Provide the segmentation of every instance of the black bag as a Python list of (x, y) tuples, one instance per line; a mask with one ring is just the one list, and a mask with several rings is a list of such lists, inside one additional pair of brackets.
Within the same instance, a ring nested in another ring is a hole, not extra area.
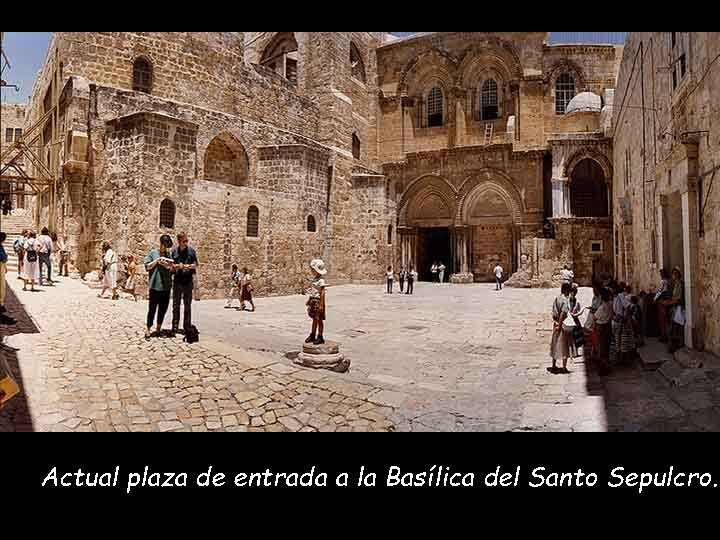
[(36, 252), (34, 248), (34, 245), (30, 244), (29, 247), (26, 252), (28, 262), (36, 262), (38, 257)]
[(197, 328), (195, 325), (191, 325), (189, 329), (185, 333), (184, 341), (188, 343), (194, 343), (199, 341), (199, 333)]

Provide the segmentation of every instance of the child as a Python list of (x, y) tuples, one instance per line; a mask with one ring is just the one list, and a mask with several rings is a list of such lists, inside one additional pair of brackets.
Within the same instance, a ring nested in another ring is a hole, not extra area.
[(312, 319), (312, 329), (310, 335), (306, 338), (305, 343), (311, 343), (318, 345), (324, 343), (323, 333), (324, 329), (324, 322), (326, 315), (325, 290), (327, 284), (323, 277), (327, 272), (324, 263), (321, 259), (313, 259), (310, 263), (310, 267), (313, 275), (310, 286), (307, 291), (309, 297), (306, 303), (308, 316)]
[(127, 277), (124, 288), (125, 292), (130, 293), (133, 297), (137, 303), (137, 296), (135, 291), (136, 287), (135, 276), (136, 276), (137, 266), (134, 255), (130, 253), (127, 257), (126, 268)]
[[(239, 298), (239, 290), (241, 286), (241, 282), (243, 278), (243, 274), (239, 270), (237, 264), (232, 264), (230, 278), (230, 288), (228, 293), (227, 302), (225, 308), (232, 308), (232, 301), (236, 294)], [(242, 302), (241, 305), (242, 308)]]
[(393, 273), (392, 266), (388, 265), (386, 274), (387, 278), (387, 293), (392, 294), (393, 279), (394, 275)]

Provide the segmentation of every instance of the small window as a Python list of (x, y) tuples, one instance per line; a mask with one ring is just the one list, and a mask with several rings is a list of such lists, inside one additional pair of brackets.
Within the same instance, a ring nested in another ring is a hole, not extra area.
[(142, 57), (140, 57), (135, 60), (133, 68), (133, 90), (146, 93), (150, 93), (152, 88), (152, 81), (153, 75), (152, 70), (152, 66), (148, 60)]
[(351, 42), (350, 45), (350, 54), (351, 76), (360, 81), (366, 82), (366, 77), (364, 63), (361, 55), (355, 44)]
[(498, 97), (498, 87), (496, 81), (493, 79), (488, 79), (483, 83), (481, 91), (482, 117), (483, 120), (489, 120), (499, 118)]
[(427, 99), (427, 121), (428, 127), (443, 126), (443, 95), (441, 89), (438, 87), (434, 87), (428, 92)]
[(352, 154), (355, 159), (360, 159), (361, 153), (361, 145), (359, 137), (354, 133), (353, 132), (352, 139)]
[(8, 143), (12, 143), (13, 141), (13, 128), (6, 128), (5, 142)]
[(247, 222), (246, 237), (259, 237), (259, 211), (257, 207), (253, 205), (254, 206), (250, 206), (247, 212)]
[(23, 132), (22, 128), (15, 128), (14, 136), (14, 140), (17, 141), (18, 141), (22, 138), (22, 134)]
[(565, 114), (567, 106), (575, 95), (575, 81), (573, 76), (568, 73), (562, 73), (557, 79), (555, 85), (555, 96), (556, 114), (561, 115)]
[(307, 232), (316, 232), (316, 222), (314, 216), (310, 215), (308, 215), (307, 220)]
[(174, 228), (175, 210), (175, 204), (169, 199), (165, 199), (161, 202), (160, 209), (160, 228)]
[(591, 241), (591, 250), (590, 248), (591, 253), (602, 253), (603, 251), (603, 245), (602, 241)]
[(393, 227), (392, 225), (388, 225), (387, 232), (387, 245), (392, 245), (392, 241)]

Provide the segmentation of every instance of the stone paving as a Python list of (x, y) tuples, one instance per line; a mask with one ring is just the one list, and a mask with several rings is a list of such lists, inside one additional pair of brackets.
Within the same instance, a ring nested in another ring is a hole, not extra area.
[[(30, 316), (20, 315), (19, 328), (4, 341), (19, 350), (2, 349), (20, 367), (26, 396), (0, 411), (0, 430), (146, 431), (155, 430), (311, 431), (390, 430), (493, 431), (720, 430), (720, 365), (682, 386), (671, 385), (661, 371), (643, 371), (639, 365), (618, 370), (609, 377), (599, 377), (578, 358), (570, 367), (570, 375), (548, 374), (549, 309), (555, 290), (507, 288), (497, 293), (490, 284), (461, 285), (417, 283), (414, 296), (384, 294), (384, 285), (342, 285), (329, 288), (326, 337), (341, 342), (341, 351), (353, 361), (348, 373), (340, 374), (303, 368), (291, 363), (309, 329), (302, 296), (256, 298), (257, 312), (223, 309), (224, 301), (208, 300), (193, 303), (194, 321), (201, 330), (201, 342), (189, 346), (177, 338), (142, 339), (146, 301), (102, 300), (78, 280), (67, 279), (38, 293), (22, 292), (19, 281), (10, 285)], [(579, 298), (585, 306), (591, 292), (584, 288)], [(23, 309), (19, 304), (9, 305), (14, 315)]]

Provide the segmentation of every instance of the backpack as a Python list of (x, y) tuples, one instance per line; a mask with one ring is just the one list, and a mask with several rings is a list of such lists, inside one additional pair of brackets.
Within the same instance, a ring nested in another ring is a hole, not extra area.
[(23, 248), (24, 240), (23, 238), (19, 238), (17, 239), (16, 239), (13, 245), (14, 250), (18, 255)]
[(188, 343), (194, 343), (199, 341), (199, 333), (197, 328), (195, 325), (191, 325), (189, 329), (185, 333), (184, 341)]
[(38, 257), (33, 243), (29, 243), (29, 246), (26, 252), (28, 262), (36, 262)]

